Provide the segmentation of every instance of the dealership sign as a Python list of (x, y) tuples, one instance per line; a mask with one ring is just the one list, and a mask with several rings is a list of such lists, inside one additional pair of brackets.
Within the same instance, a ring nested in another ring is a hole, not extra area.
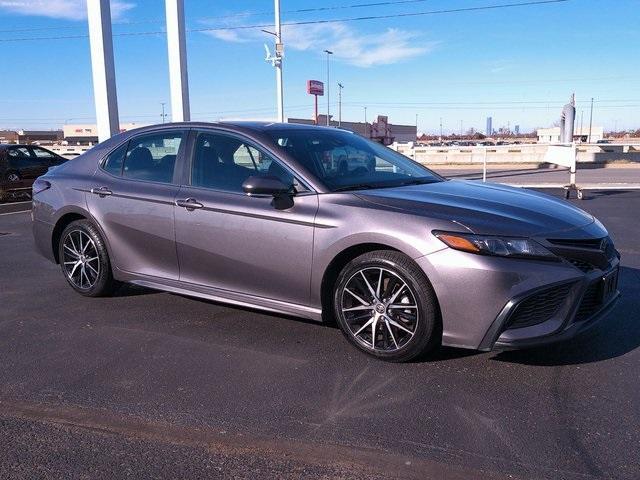
[(308, 80), (307, 83), (307, 93), (313, 95), (319, 96), (323, 96), (324, 94), (324, 83), (320, 81), (316, 80)]

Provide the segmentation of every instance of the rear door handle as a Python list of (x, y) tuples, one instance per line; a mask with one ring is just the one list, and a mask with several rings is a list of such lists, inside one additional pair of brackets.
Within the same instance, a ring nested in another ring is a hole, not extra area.
[(175, 201), (176, 206), (185, 208), (190, 211), (194, 210), (195, 209), (199, 209), (204, 207), (204, 205), (200, 203), (194, 198), (188, 198), (186, 199), (180, 199)]
[(93, 188), (89, 191), (93, 194), (99, 195), (101, 197), (112, 195), (113, 192), (109, 189), (108, 188), (103, 186), (104, 187)]

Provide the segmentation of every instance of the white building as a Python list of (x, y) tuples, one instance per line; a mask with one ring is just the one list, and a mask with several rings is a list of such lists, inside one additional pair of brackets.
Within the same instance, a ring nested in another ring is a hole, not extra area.
[[(77, 144), (94, 144), (98, 143), (98, 137), (97, 126), (94, 124), (71, 124), (63, 126), (63, 132), (64, 138), (70, 145)], [(121, 132), (145, 126), (148, 124), (134, 123), (120, 123), (120, 132)]]
[[(551, 128), (543, 128), (537, 130), (538, 143), (560, 143), (560, 127), (553, 127)], [(581, 127), (576, 127), (574, 131), (573, 140), (579, 142), (587, 142), (589, 139), (589, 125)], [(595, 143), (604, 138), (604, 131), (603, 127), (597, 126), (593, 126), (591, 129), (591, 143)]]

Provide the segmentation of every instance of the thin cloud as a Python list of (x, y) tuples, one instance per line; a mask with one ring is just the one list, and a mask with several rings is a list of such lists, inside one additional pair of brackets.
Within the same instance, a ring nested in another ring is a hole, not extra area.
[[(335, 24), (295, 25), (282, 25), (282, 35), (286, 48), (301, 51), (321, 51), (325, 49), (332, 50), (336, 59), (352, 65), (365, 68), (377, 65), (388, 65), (408, 60), (429, 53), (437, 46), (439, 42), (424, 41), (419, 33), (398, 29), (387, 29), (381, 32), (369, 34), (364, 34), (341, 23)], [(203, 33), (222, 41), (239, 43), (244, 42), (263, 42), (272, 36), (256, 30), (217, 30)]]
[[(87, 15), (86, 0), (0, 0), (0, 10), (22, 15), (35, 16), (41, 16), (58, 19), (75, 20), (81, 20), (85, 19)], [(129, 2), (119, 1), (113, 1), (111, 4), (111, 12), (112, 18), (120, 18), (127, 11), (134, 8), (135, 4)]]

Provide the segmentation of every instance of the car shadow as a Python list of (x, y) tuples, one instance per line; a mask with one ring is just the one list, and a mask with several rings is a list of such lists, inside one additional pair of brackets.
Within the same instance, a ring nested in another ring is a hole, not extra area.
[(540, 348), (498, 352), (491, 360), (535, 366), (556, 366), (573, 365), (597, 362), (618, 357), (633, 351), (640, 346), (640, 269), (625, 267), (621, 267), (620, 287), (621, 297), (616, 305), (597, 326), (574, 339)]

